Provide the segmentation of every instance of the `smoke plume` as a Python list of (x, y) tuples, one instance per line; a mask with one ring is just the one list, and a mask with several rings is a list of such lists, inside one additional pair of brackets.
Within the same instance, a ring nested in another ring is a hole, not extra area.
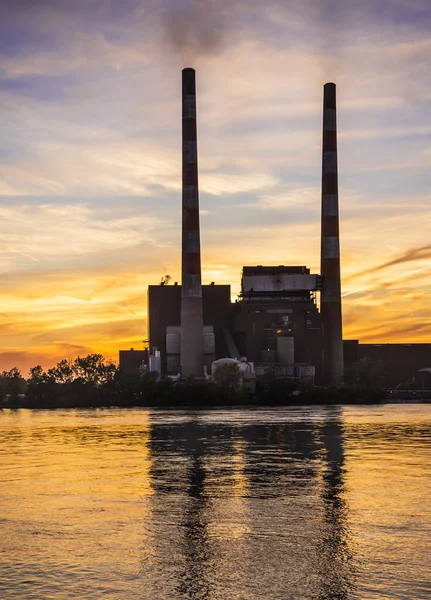
[(179, 55), (185, 60), (216, 52), (222, 45), (229, 28), (227, 15), (228, 9), (226, 0), (209, 0), (205, 1), (199, 0), (178, 0), (178, 3), (163, 15), (162, 23), (166, 38), (175, 53)]

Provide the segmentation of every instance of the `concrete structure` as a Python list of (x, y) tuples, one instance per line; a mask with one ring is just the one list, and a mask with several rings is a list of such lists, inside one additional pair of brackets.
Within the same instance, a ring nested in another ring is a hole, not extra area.
[(337, 143), (336, 104), (336, 85), (328, 82), (324, 87), (323, 120), (322, 165), (322, 181), (321, 244), (321, 273), (323, 280), (320, 304), (323, 342), (322, 361), (323, 380), (325, 384), (339, 386), (342, 380), (343, 368), (342, 320), (340, 266), (339, 223), (338, 192)]
[[(160, 349), (162, 374), (177, 374), (179, 361), (181, 377), (204, 377), (204, 363), (209, 371), (212, 361), (225, 357), (239, 359), (245, 357), (265, 371), (267, 365), (278, 364), (280, 375), (287, 376), (308, 372), (319, 379), (322, 375), (322, 329), (314, 295), (322, 289), (322, 278), (303, 267), (244, 267), (240, 300), (231, 306), (227, 286), (202, 286), (201, 275), (196, 108), (195, 70), (188, 68), (182, 71), (182, 155), (183, 159), (182, 228), (182, 285), (167, 286), (165, 281), (159, 286), (149, 286), (148, 302), (150, 347)], [(333, 241), (332, 237), (334, 201), (333, 171), (330, 166), (334, 140), (337, 147), (329, 114), (335, 113), (335, 92), (333, 97), (328, 96), (324, 122), (324, 155), (323, 196), (325, 222), (322, 226), (323, 265), (326, 275), (326, 295), (323, 299), (330, 331), (336, 322), (332, 295), (334, 288)], [(325, 374), (331, 377), (332, 360), (324, 365)], [(335, 345), (330, 343), (337, 335), (326, 337), (330, 353)], [(337, 333), (341, 335), (341, 314)], [(203, 290), (208, 287), (207, 300)], [(339, 255), (337, 249), (339, 285)], [(219, 295), (220, 302), (212, 302)], [(335, 169), (335, 195), (337, 190)], [(338, 216), (336, 224), (338, 236)]]
[(187, 68), (182, 71), (182, 225), (182, 266), (181, 329), (181, 374), (183, 378), (191, 376), (197, 378), (204, 378), (204, 348), (200, 242), (198, 176), (197, 149), (196, 98), (196, 92), (195, 73), (194, 69)]
[(148, 367), (149, 372), (157, 373), (157, 377), (156, 381), (160, 381), (161, 377), (161, 358), (160, 351), (156, 349), (154, 349), (149, 355), (149, 369)]
[(135, 350), (133, 347), (129, 350), (119, 350), (119, 368), (125, 372), (130, 371), (134, 371), (139, 372), (143, 365), (148, 365), (149, 354), (147, 349), (139, 350)]
[[(179, 363), (179, 354), (181, 347), (181, 315), (182, 285), (161, 285), (148, 286), (148, 329), (150, 348), (157, 348), (161, 353), (161, 370), (163, 375), (173, 375), (178, 373)], [(204, 363), (210, 373), (211, 364), (215, 359), (227, 356), (228, 350), (225, 340), (224, 331), (230, 328), (231, 314), (231, 290), (229, 285), (211, 285), (202, 285), (203, 322), (202, 331), (204, 349)]]
[[(179, 374), (181, 361), (180, 351), (181, 347), (181, 326), (166, 326), (166, 356), (167, 372), (171, 374)], [(214, 327), (211, 325), (203, 326), (204, 342), (204, 366), (208, 369), (211, 364), (215, 359), (215, 340)]]
[[(193, 69), (183, 69), (183, 151), (182, 286), (174, 285), (149, 286), (148, 303), (150, 348), (160, 349), (162, 375), (175, 374), (181, 361), (182, 376), (204, 377), (204, 362), (210, 372), (211, 360), (227, 357), (238, 360), (243, 356), (255, 364), (256, 376), (263, 376), (269, 367), (277, 376), (295, 379), (306, 377), (320, 385), (340, 385), (344, 369), (363, 357), (385, 361), (386, 385), (391, 388), (419, 377), (422, 388), (431, 376), (431, 344), (358, 344), (357, 340), (345, 340), (343, 354), (340, 270), (339, 218), (337, 149), (336, 85), (328, 82), (324, 87), (322, 156), (321, 239), (321, 274), (312, 274), (303, 266), (269, 266), (243, 267), (240, 299), (232, 305), (230, 299), (230, 286), (202, 286), (200, 248), (197, 154), (196, 101), (195, 74)], [(316, 295), (320, 292), (320, 314), (316, 304)]]
[(321, 376), (321, 325), (315, 297), (322, 283), (320, 276), (311, 274), (305, 266), (281, 266), (265, 266), (243, 267), (241, 298), (233, 306), (233, 315), (232, 332), (239, 356), (246, 356), (249, 361), (255, 363), (256, 373), (260, 375), (270, 368), (281, 377), (294, 379), (299, 371), (294, 366), (299, 364), (316, 367), (318, 380)]
[[(310, 274), (306, 267), (259, 267), (243, 267), (242, 292), (237, 302), (231, 303), (230, 286), (202, 285), (203, 310), (204, 361), (209, 374), (213, 362), (227, 357), (240, 360), (245, 356), (249, 362), (256, 364), (256, 373), (263, 374), (270, 368), (275, 368), (278, 376), (291, 379), (321, 377), (320, 363), (321, 341), (320, 316), (317, 309), (315, 296), (321, 283), (321, 278)], [(159, 349), (161, 353), (161, 375), (174, 375), (178, 373), (182, 331), (180, 327), (181, 313), (181, 285), (161, 285), (148, 287), (148, 306), (150, 347)], [(251, 281), (254, 287), (248, 286)]]

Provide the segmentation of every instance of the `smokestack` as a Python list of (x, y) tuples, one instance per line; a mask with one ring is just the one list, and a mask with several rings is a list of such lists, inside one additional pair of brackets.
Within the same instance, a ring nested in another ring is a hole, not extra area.
[(334, 83), (327, 83), (324, 87), (323, 120), (322, 175), (322, 206), (321, 229), (321, 273), (323, 280), (323, 288), (321, 294), (321, 311), (323, 330), (323, 371), (324, 383), (340, 387), (344, 366), (343, 359), (342, 324), (341, 293), (339, 235), (338, 184), (337, 153), (336, 96), (336, 87)]
[(185, 68), (182, 72), (182, 223), (182, 286), (181, 309), (181, 347), (180, 351), (181, 373), (182, 378), (188, 377), (203, 378), (204, 374), (204, 349), (201, 271), (198, 181), (197, 148), (196, 100), (195, 69)]

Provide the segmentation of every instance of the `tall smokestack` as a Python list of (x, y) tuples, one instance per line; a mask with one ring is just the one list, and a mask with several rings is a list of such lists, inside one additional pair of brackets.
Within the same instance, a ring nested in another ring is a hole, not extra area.
[(343, 361), (341, 292), (340, 269), (338, 181), (337, 154), (336, 95), (336, 87), (334, 83), (327, 83), (324, 87), (323, 120), (322, 175), (322, 206), (321, 229), (321, 273), (323, 280), (323, 288), (321, 294), (321, 311), (323, 327), (323, 375), (325, 383), (337, 386), (341, 384), (344, 366)]
[(191, 376), (201, 379), (204, 375), (204, 349), (201, 271), (198, 181), (197, 148), (196, 97), (195, 70), (191, 68), (185, 68), (182, 72), (182, 157), (183, 161), (182, 170), (182, 287), (181, 310), (181, 347), (180, 351), (181, 373), (182, 378)]

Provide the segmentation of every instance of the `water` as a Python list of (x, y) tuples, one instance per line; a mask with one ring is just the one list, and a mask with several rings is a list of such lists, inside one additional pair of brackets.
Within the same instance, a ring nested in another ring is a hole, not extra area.
[(429, 547), (431, 511), (429, 500), (431, 464), (430, 424), (431, 405), (388, 405), (373, 407), (315, 407), (250, 410), (185, 411), (125, 410), (4, 411), (0, 413), (0, 598), (25, 600), (100, 599), (151, 599), (228, 600), (425, 599), (431, 596)]

